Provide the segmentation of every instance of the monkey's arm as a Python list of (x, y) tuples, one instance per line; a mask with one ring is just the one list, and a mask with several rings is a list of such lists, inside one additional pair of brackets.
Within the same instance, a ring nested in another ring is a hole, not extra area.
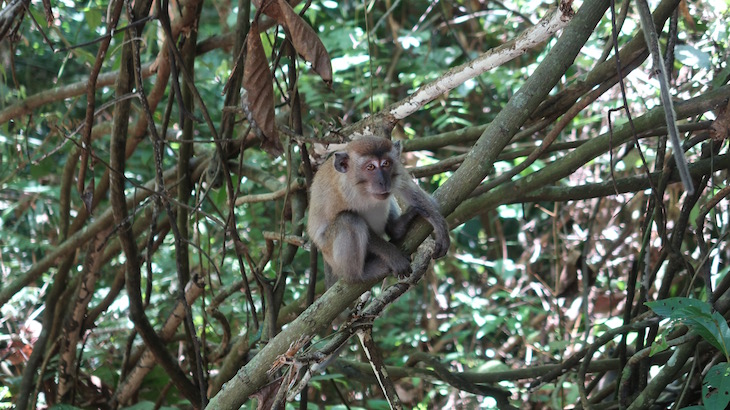
[(399, 250), (395, 245), (386, 241), (370, 229), (365, 219), (355, 213), (346, 211), (338, 214), (334, 221), (326, 229), (322, 241), (318, 245), (322, 251), (326, 261), (334, 274), (343, 279), (350, 282), (361, 282), (383, 278), (389, 271), (400, 277), (410, 273), (410, 261)]
[(450, 245), (450, 241), (448, 225), (445, 219), (440, 213), (438, 209), (438, 205), (434, 199), (420, 188), (416, 183), (409, 179), (405, 179), (404, 183), (401, 187), (400, 192), (401, 198), (411, 207), (394, 223), (394, 234), (398, 234), (401, 229), (400, 236), (404, 235), (408, 225), (415, 216), (419, 215), (429, 222), (434, 229), (435, 239), (435, 245), (433, 257), (435, 259), (442, 257), (446, 254)]
[(387, 241), (370, 230), (370, 236), (367, 247), (368, 254), (374, 256), (367, 259), (365, 265), (363, 275), (366, 279), (374, 279), (384, 267), (400, 278), (406, 276), (411, 273), (410, 260), (405, 256), (401, 252), (395, 245)]
[(411, 222), (419, 213), (415, 211), (414, 207), (410, 207), (406, 212), (400, 215), (396, 215), (390, 219), (386, 227), (386, 234), (390, 237), (392, 241), (398, 241), (402, 239), (405, 235)]

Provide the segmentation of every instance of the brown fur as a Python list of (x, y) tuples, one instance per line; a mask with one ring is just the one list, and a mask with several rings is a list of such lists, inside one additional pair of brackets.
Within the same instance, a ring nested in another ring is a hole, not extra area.
[[(315, 177), (310, 190), (310, 204), (307, 231), (312, 240), (322, 252), (326, 263), (337, 277), (350, 282), (362, 282), (380, 279), (390, 271), (397, 276), (404, 276), (410, 272), (410, 261), (391, 243), (382, 238), (386, 231), (392, 239), (399, 239), (404, 235), (411, 220), (419, 214), (427, 219), (436, 230), (437, 248), (434, 257), (442, 257), (449, 248), (448, 226), (438, 211), (435, 201), (406, 176), (400, 160), (401, 145), (380, 137), (361, 137), (349, 143), (344, 151), (332, 155), (320, 168)], [(401, 218), (393, 194), (411, 207)]]

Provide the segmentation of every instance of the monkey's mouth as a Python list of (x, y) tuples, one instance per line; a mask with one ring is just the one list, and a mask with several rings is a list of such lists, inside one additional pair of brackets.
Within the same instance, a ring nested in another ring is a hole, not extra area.
[(381, 193), (374, 193), (373, 195), (376, 199), (383, 200), (388, 199), (389, 195), (390, 197), (390, 192), (383, 192)]

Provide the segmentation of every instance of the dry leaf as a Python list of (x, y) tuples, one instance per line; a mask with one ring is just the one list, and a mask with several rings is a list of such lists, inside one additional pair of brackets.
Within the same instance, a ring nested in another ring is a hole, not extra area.
[(249, 108), (254, 125), (262, 132), (262, 148), (272, 155), (277, 156), (282, 154), (283, 148), (278, 136), (275, 121), (273, 86), (273, 81), (266, 55), (263, 48), (257, 23), (255, 21), (250, 28), (247, 40), (247, 55), (244, 70), (243, 86), (246, 91)]
[(284, 377), (280, 377), (267, 384), (260, 389), (256, 392), (250, 395), (258, 400), (257, 410), (271, 409), (273, 404), (276, 397), (276, 394), (282, 383)]
[(719, 142), (727, 139), (730, 132), (730, 102), (727, 105), (718, 110), (718, 114), (716, 118), (710, 128), (709, 132), (712, 139)]
[(261, 14), (262, 13), (270, 17), (279, 23), (279, 24), (283, 24), (283, 17), (277, 0), (253, 0), (253, 3), (257, 9), (261, 10)]
[(311, 64), (314, 70), (329, 87), (332, 82), (332, 72), (331, 61), (326, 49), (313, 28), (293, 10), (292, 6), (285, 0), (254, 0), (254, 4), (261, 10), (261, 12), (274, 19), (279, 24), (285, 27), (290, 34), (292, 43), (297, 52), (308, 62)]
[(278, 3), (278, 9), (283, 15), (284, 21), (279, 21), (290, 33), (293, 46), (302, 57), (311, 64), (314, 70), (328, 86), (332, 84), (332, 70), (330, 58), (325, 47), (312, 27), (299, 16), (285, 0), (276, 0)]

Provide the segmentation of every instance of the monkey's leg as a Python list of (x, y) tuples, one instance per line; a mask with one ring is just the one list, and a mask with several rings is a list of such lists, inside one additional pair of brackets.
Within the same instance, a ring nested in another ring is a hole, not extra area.
[(366, 258), (369, 236), (369, 228), (366, 221), (357, 214), (350, 212), (341, 212), (334, 220), (327, 229), (326, 238), (327, 242), (326, 247), (331, 250), (328, 262), (333, 273), (340, 278), (352, 282), (361, 281)]
[(324, 267), (325, 289), (329, 289), (336, 282), (337, 278), (337, 276), (333, 273), (332, 269), (326, 261), (324, 264)]
[(340, 278), (350, 282), (364, 282), (384, 278), (390, 271), (399, 277), (406, 276), (410, 271), (410, 261), (400, 251), (396, 246), (371, 231), (365, 219), (352, 212), (342, 212), (335, 219), (328, 229), (327, 240), (328, 246), (332, 251), (328, 262), (333, 272)]

